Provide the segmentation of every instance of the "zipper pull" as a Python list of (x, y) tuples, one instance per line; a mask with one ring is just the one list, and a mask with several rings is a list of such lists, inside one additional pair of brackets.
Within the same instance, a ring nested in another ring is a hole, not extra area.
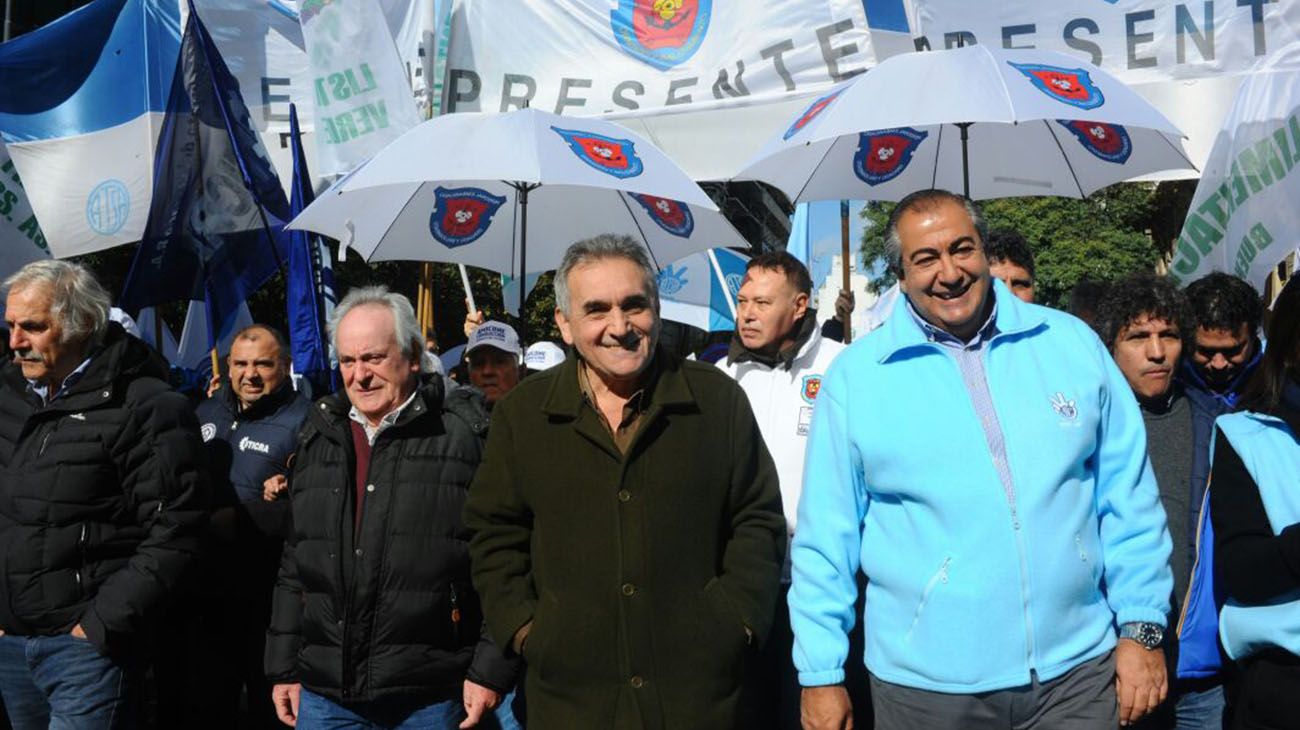
[(459, 643), (460, 639), (460, 631), (461, 613), (458, 604), (458, 597), (454, 585), (450, 585), (450, 597), (451, 609), (450, 613), (453, 626), (453, 632), (456, 642)]
[(43, 456), (46, 450), (49, 440), (52, 435), (52, 431), (48, 431), (43, 438), (41, 446), (38, 452), (38, 456)]

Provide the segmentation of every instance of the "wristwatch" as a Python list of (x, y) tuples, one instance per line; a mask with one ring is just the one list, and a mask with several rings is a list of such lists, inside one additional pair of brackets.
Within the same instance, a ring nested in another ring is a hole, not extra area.
[(1146, 622), (1131, 622), (1123, 624), (1120, 628), (1119, 638), (1132, 640), (1149, 650), (1154, 650), (1160, 646), (1164, 637), (1164, 628), (1158, 624)]

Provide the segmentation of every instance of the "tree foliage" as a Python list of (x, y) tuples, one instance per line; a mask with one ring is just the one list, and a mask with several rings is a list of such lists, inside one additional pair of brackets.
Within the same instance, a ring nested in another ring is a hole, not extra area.
[[(1054, 197), (1013, 198), (984, 201), (981, 206), (990, 230), (1007, 229), (1018, 231), (1029, 243), (1035, 255), (1037, 299), (1041, 303), (1062, 308), (1073, 286), (1083, 279), (1109, 281), (1137, 271), (1151, 271), (1168, 251), (1181, 226), (1194, 183), (1153, 184), (1132, 183), (1111, 186), (1084, 200)], [(886, 265), (884, 232), (893, 204), (872, 203), (864, 208), (863, 216), (870, 222), (864, 235), (862, 250), (869, 269), (885, 272), (871, 281), (871, 290), (878, 293), (895, 283), (894, 275)]]

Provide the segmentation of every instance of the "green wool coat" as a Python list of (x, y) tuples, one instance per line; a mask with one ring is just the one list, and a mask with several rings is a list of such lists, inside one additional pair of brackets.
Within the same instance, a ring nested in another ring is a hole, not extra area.
[(632, 728), (675, 730), (735, 728), (746, 654), (768, 633), (774, 615), (786, 538), (777, 474), (744, 393), (728, 376), (709, 364), (671, 361), (660, 351), (648, 407), (626, 456), (621, 455), (593, 407), (585, 403), (579, 387), (576, 358), (524, 381), (495, 407), (486, 450), (466, 503), (474, 584), (481, 596), (489, 629), (500, 646), (508, 646), (518, 629), (533, 622), (525, 648), (529, 730)]

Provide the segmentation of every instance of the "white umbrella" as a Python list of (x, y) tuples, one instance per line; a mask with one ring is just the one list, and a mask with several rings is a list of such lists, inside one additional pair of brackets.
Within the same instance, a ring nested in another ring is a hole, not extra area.
[(339, 239), (369, 260), (428, 260), (479, 266), (514, 276), (556, 268), (570, 242), (604, 233), (630, 234), (644, 244), (658, 265), (713, 246), (747, 246), (704, 192), (661, 151), (623, 127), (597, 119), (565, 118), (531, 108), (502, 114), (466, 113), (440, 116), (419, 125), (380, 151), (375, 157), (331, 187), (291, 223), (290, 228), (311, 230)]
[(1002, 50), (976, 45), (956, 49), (898, 55), (815, 99), (737, 175), (735, 179), (759, 179), (778, 187), (796, 202), (827, 199), (897, 200), (914, 191), (934, 187), (959, 190), (976, 199), (1032, 195), (1083, 197), (1107, 185), (1162, 170), (1195, 169), (1181, 148), (1181, 132), (1148, 102), (1104, 70), (1066, 54), (1037, 50)]
[(722, 331), (734, 329), (736, 318), (736, 298), (750, 257), (728, 249), (718, 248), (695, 254), (669, 264), (660, 271), (658, 278), (662, 318), (690, 325), (706, 331)]

